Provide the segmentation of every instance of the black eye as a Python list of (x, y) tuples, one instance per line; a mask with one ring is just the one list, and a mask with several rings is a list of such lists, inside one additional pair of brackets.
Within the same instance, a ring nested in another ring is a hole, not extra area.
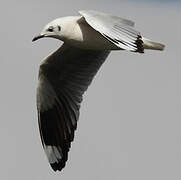
[(47, 29), (48, 30), (46, 31), (53, 32), (54, 29), (53, 26), (51, 26)]
[(59, 25), (57, 26), (59, 31), (61, 31), (61, 27)]

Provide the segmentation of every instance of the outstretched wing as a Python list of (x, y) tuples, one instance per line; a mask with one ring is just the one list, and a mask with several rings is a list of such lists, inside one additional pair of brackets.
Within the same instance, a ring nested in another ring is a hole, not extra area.
[(68, 153), (71, 143), (74, 138), (74, 132), (77, 126), (77, 121), (79, 117), (79, 110), (82, 99), (83, 94), (87, 89), (98, 70), (108, 55), (110, 51), (104, 51), (82, 50), (65, 44), (46, 59), (40, 67), (39, 74), (39, 82), (37, 90), (37, 105), (39, 122), (39, 126), (42, 143), (50, 164), (54, 171), (63, 169), (68, 157)]
[(107, 39), (119, 47), (119, 48), (127, 50), (132, 51), (143, 53), (144, 49), (143, 48), (143, 42), (141, 39), (140, 31), (139, 33), (137, 30), (133, 29), (134, 23), (135, 22), (118, 17), (103, 13), (90, 10), (88, 11), (79, 11), (80, 14), (84, 17), (86, 22), (93, 28), (99, 32)]

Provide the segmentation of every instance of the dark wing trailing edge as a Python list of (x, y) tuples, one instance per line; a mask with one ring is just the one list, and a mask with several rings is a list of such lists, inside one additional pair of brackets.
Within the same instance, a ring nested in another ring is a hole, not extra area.
[(64, 45), (51, 55), (47, 58), (43, 62), (40, 67), (39, 74), (39, 84), (37, 90), (37, 105), (39, 122), (39, 126), (42, 143), (50, 164), (54, 171), (58, 170), (60, 171), (65, 165), (68, 157), (68, 153), (71, 143), (74, 138), (74, 132), (76, 129), (79, 116), (80, 103), (81, 103), (83, 94), (87, 89), (91, 82), (93, 78), (108, 55), (110, 51), (104, 51), (84, 50), (69, 46), (64, 44)]

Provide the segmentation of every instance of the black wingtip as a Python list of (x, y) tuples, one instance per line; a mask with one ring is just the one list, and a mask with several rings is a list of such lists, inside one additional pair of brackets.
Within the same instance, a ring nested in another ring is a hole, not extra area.
[(137, 46), (137, 50), (134, 52), (144, 53), (143, 41), (141, 36), (139, 35), (137, 38), (137, 40), (135, 42)]
[(56, 163), (52, 163), (50, 164), (52, 168), (55, 172), (58, 171), (62, 171), (62, 170), (65, 166), (65, 162), (61, 162), (63, 161)]

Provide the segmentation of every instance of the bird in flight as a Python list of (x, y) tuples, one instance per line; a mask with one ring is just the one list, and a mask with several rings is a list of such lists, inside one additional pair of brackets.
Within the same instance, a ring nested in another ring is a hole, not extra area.
[(32, 41), (35, 41), (41, 38), (48, 37), (55, 38), (64, 42), (64, 44), (57, 50), (46, 58), (40, 66), (39, 73), (39, 81), (37, 91), (37, 102), (38, 118), (40, 134), (43, 147), (49, 162), (54, 171), (61, 171), (65, 166), (68, 156), (69, 149), (74, 138), (74, 132), (77, 127), (77, 122), (79, 118), (79, 110), (83, 95), (92, 81), (97, 72), (109, 54), (111, 50), (127, 50), (132, 52), (143, 53), (145, 49), (160, 50), (164, 50), (164, 45), (142, 37), (139, 31), (135, 30), (134, 26), (134, 22), (126, 19), (100, 12), (89, 10), (79, 11), (80, 16), (72, 16), (59, 18), (54, 20), (46, 25), (38, 36), (34, 37)]

